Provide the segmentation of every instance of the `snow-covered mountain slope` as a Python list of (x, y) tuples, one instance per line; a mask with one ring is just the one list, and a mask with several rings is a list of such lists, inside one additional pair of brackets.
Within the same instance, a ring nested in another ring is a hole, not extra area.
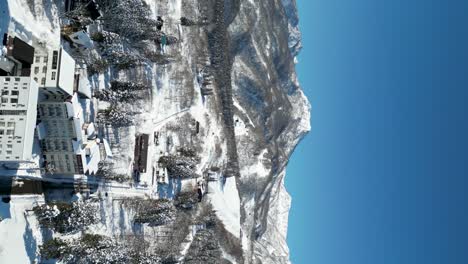
[(299, 86), (294, 67), (294, 60), (301, 47), (297, 13), (294, 1), (259, 0), (261, 1), (242, 1), (237, 15), (229, 27), (232, 42), (233, 68), (231, 72), (235, 98), (237, 102), (236, 118), (240, 120), (239, 126), (245, 126), (246, 133), (235, 135), (238, 146), (239, 165), (242, 169), (240, 179), (242, 206), (245, 211), (243, 221), (243, 231), (248, 239), (244, 239), (244, 248), (250, 256), (251, 263), (289, 263), (289, 258), (286, 237), (290, 198), (284, 187), (284, 180), (286, 165), (293, 150), (300, 140), (310, 129), (310, 106)]

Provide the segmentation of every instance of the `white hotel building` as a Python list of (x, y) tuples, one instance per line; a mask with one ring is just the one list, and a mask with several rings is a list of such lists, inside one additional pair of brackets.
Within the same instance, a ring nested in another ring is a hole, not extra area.
[(73, 95), (73, 90), (75, 71), (75, 60), (62, 48), (58, 49), (47, 52), (49, 53), (37, 51), (34, 55), (34, 61), (31, 67), (31, 76), (39, 85), (42, 91), (47, 93), (52, 96), (66, 96)]
[(35, 53), (34, 61), (31, 68), (31, 77), (39, 81), (41, 98), (38, 104), (38, 116), (39, 120), (38, 133), (40, 139), (43, 157), (44, 165), (47, 171), (52, 174), (74, 175), (75, 174), (92, 174), (96, 173), (101, 156), (99, 144), (99, 140), (95, 140), (94, 135), (87, 134), (84, 129), (85, 125), (82, 109), (78, 99), (78, 95), (73, 90), (75, 71), (75, 62), (71, 56), (63, 49), (58, 50), (53, 50), (47, 53)]
[(30, 160), (32, 157), (32, 152), (34, 137), (34, 133), (36, 125), (38, 91), (38, 86), (30, 77), (8, 76), (0, 77), (0, 162), (11, 161), (16, 162)]

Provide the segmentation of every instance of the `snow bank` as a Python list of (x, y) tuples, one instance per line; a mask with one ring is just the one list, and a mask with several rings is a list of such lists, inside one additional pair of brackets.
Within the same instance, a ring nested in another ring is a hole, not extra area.
[(38, 224), (34, 216), (30, 216), (28, 213), (36, 203), (43, 202), (43, 198), (39, 196), (13, 196), (8, 204), (0, 200), (0, 215), (3, 219), (0, 223), (0, 263), (33, 263), (36, 259), (36, 254), (37, 246), (42, 243)]

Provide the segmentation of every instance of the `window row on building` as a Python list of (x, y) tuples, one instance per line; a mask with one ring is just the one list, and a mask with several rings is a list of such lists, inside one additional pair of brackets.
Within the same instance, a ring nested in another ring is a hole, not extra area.
[(3, 151), (0, 154), (0, 161), (12, 161), (29, 160), (32, 156), (32, 152), (37, 113), (38, 89), (38, 85), (29, 77), (10, 77), (0, 76), (0, 96), (1, 100), (0, 109), (0, 147)]

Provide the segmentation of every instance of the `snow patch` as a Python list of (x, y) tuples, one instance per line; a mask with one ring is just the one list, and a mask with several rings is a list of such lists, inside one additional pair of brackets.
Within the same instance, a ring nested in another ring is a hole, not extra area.
[(214, 184), (209, 184), (208, 196), (215, 210), (217, 215), (224, 224), (226, 229), (231, 233), (238, 238), (240, 238), (241, 225), (240, 222), (240, 200), (239, 195), (236, 184), (236, 180), (233, 176), (227, 179), (224, 185), (215, 186)]
[(9, 203), (0, 202), (0, 215), (3, 219), (0, 223), (0, 263), (32, 263), (37, 260), (36, 255), (37, 246), (42, 243), (42, 238), (39, 231), (38, 223), (34, 216), (29, 213), (36, 203), (43, 203), (43, 198), (39, 196), (12, 196)]

